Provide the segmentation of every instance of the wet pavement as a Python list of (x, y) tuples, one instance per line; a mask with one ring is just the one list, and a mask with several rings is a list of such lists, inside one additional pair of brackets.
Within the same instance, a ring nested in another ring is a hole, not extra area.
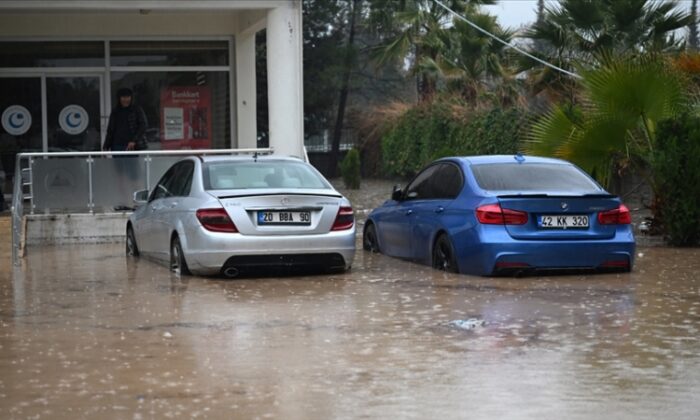
[[(641, 248), (632, 274), (491, 279), (441, 273), (419, 265), (358, 251), (352, 271), (344, 274), (231, 280), (174, 276), (165, 268), (145, 260), (125, 259), (122, 244), (30, 248), (21, 268), (9, 266), (9, 245), (0, 246), (0, 417), (10, 419), (45, 418), (55, 419), (268, 418), (301, 419), (355, 418), (586, 419), (697, 419), (700, 408), (700, 249)], [(359, 214), (382, 201), (387, 194), (384, 183), (350, 195)]]

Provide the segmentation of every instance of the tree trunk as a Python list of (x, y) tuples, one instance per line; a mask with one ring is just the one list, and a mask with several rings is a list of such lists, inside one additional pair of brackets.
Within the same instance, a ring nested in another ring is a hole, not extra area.
[[(544, 0), (538, 0), (537, 7), (537, 13), (536, 24), (539, 25), (543, 24), (545, 19), (545, 7)], [(533, 45), (534, 43), (534, 48), (536, 52), (540, 53), (544, 53), (544, 49), (546, 48), (546, 43), (540, 39), (535, 39)]]
[(353, 68), (353, 49), (356, 25), (356, 16), (361, 5), (362, 0), (349, 0), (351, 3), (351, 9), (348, 40), (346, 48), (346, 53), (338, 106), (337, 116), (332, 139), (331, 162), (330, 175), (333, 177), (337, 176), (340, 151), (340, 144), (349, 89), (350, 79)]
[(692, 21), (689, 26), (689, 39), (688, 46), (691, 51), (698, 51), (698, 45), (699, 41), (698, 38), (697, 19), (698, 21), (697, 12), (697, 0), (693, 0), (691, 6), (691, 15)]

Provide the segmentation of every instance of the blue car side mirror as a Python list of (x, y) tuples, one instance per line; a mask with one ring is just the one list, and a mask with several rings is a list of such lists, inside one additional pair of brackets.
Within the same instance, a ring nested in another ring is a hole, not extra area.
[(403, 192), (399, 185), (395, 185), (393, 188), (392, 192), (391, 199), (395, 201), (401, 201), (403, 197)]

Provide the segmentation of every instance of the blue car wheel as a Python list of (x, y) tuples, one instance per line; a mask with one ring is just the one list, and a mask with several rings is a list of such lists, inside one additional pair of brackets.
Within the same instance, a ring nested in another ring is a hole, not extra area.
[(458, 273), (459, 271), (455, 256), (454, 250), (448, 236), (445, 234), (441, 234), (436, 240), (433, 252), (432, 264), (435, 269), (453, 273)]
[(379, 245), (377, 239), (376, 229), (373, 223), (368, 223), (364, 229), (363, 238), (363, 249), (371, 252), (378, 253), (380, 252)]

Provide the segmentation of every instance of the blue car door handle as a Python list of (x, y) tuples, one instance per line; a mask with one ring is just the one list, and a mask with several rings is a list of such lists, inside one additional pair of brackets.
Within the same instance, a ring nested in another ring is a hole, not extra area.
[(444, 211), (444, 207), (440, 206), (439, 206), (435, 209), (435, 213), (442, 213)]
[(407, 210), (406, 212), (405, 210), (405, 215), (407, 215), (407, 216), (412, 214), (413, 212), (413, 210)]

